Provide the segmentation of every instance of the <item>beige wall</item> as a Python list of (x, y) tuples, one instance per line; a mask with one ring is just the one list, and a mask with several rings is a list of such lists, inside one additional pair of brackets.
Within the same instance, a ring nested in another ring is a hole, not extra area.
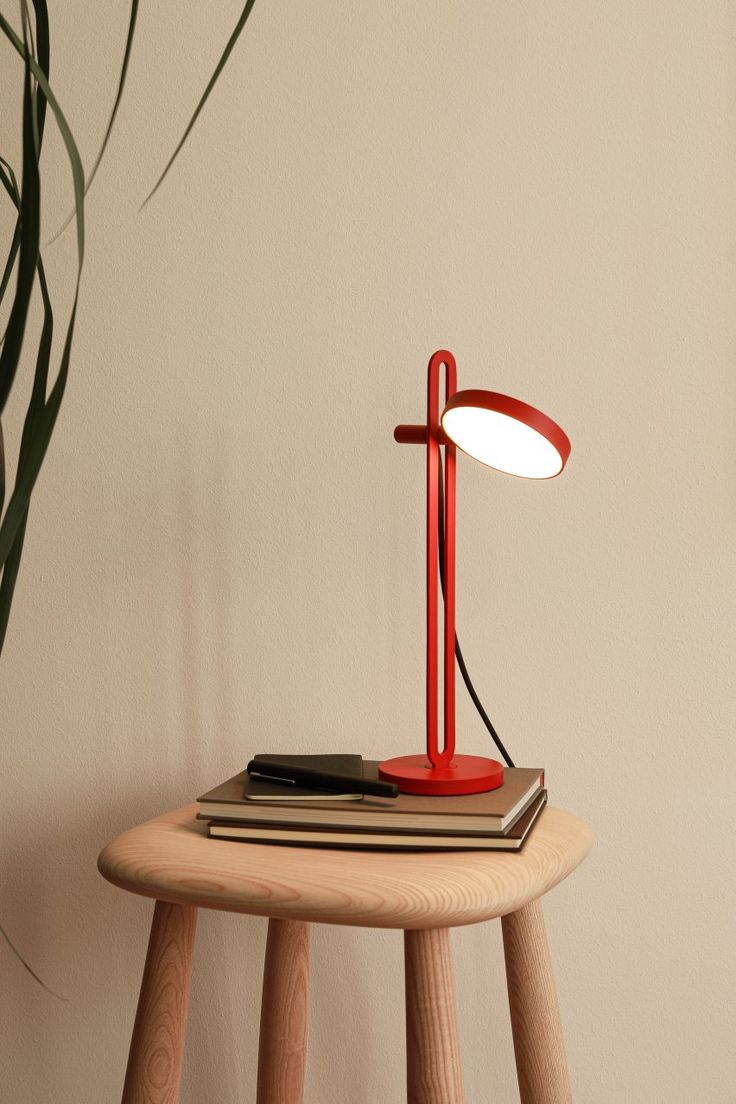
[[(175, 173), (142, 215), (136, 209), (169, 154), (235, 20), (240, 3), (144, 5), (119, 127), (88, 203), (89, 247), (72, 376), (61, 421), (38, 489), (1, 678), (3, 741), (0, 917), (34, 965), (68, 1003), (47, 997), (0, 946), (2, 1099), (19, 1103), (94, 1104), (118, 1099), (150, 915), (149, 903), (114, 890), (95, 874), (98, 847), (125, 827), (192, 798), (265, 748), (357, 750), (375, 755), (412, 750), (422, 741), (422, 464), (392, 443), (393, 424), (421, 417), (426, 357), (442, 344), (456, 351), (462, 384), (508, 391), (539, 405), (568, 428), (575, 452), (562, 480), (538, 485), (498, 477), (467, 461), (460, 463), (459, 630), (477, 686), (518, 762), (546, 765), (552, 799), (590, 821), (599, 844), (583, 868), (547, 900), (547, 912), (578, 1104), (729, 1104), (734, 1100), (733, 921), (734, 650), (736, 645), (736, 487), (734, 277), (734, 5), (723, 2), (513, 2), (291, 3), (262, 0)], [(307, 1098), (310, 1104), (398, 1104), (403, 1095), (401, 944), (397, 933), (317, 929)], [(252, 1100), (264, 923), (255, 918), (201, 917), (183, 1098), (189, 1104)], [(497, 924), (453, 935), (468, 1104), (517, 1100)], [(125, 4), (53, 3), (54, 81), (91, 164), (109, 108), (124, 37)], [(46, 231), (54, 229), (70, 205), (69, 176), (54, 136), (46, 154)], [(464, 750), (487, 751), (485, 733), (463, 695), (458, 720)], [(46, 252), (55, 287), (70, 279), (72, 236)], [(13, 57), (2, 48), (3, 91), (18, 78)], [(17, 137), (3, 113), (3, 143)], [(18, 430), (19, 393), (7, 429)]]

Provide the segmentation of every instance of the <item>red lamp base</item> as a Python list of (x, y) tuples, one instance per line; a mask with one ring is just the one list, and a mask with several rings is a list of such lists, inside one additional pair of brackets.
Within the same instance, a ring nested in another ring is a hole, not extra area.
[(380, 778), (397, 784), (402, 793), (425, 795), (461, 795), (485, 792), (499, 787), (503, 784), (504, 768), (500, 762), (482, 757), (467, 755), (458, 755), (453, 758), (450, 765), (444, 768), (434, 768), (424, 754), (396, 757), (382, 762), (379, 767)]

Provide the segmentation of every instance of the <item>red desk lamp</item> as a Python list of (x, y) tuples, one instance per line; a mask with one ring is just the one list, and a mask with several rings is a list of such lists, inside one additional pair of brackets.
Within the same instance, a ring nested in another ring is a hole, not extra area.
[[(479, 793), (499, 787), (503, 782), (503, 765), (496, 760), (470, 755), (455, 755), (455, 554), (456, 532), (456, 448), (495, 469), (524, 478), (549, 479), (561, 473), (570, 454), (571, 444), (563, 430), (546, 415), (522, 401), (498, 393), (479, 390), (457, 391), (456, 361), (450, 352), (442, 349), (431, 356), (428, 368), (428, 409), (426, 425), (398, 425), (394, 432), (396, 442), (427, 445), (427, 667), (426, 696), (427, 754), (400, 756), (380, 764), (380, 778), (397, 783), (403, 793), (438, 795)], [(444, 566), (444, 742), (441, 750), (438, 743), (438, 554), (442, 551)], [(444, 541), (440, 551), (439, 495), (440, 446), (445, 448), (444, 485)], [(439, 404), (440, 370), (445, 365), (446, 401), (441, 417)]]

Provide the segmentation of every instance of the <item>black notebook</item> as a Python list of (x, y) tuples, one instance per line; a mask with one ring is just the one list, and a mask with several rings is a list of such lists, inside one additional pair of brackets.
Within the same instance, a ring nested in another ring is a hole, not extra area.
[[(247, 776), (243, 795), (246, 800), (256, 802), (282, 802), (292, 800), (303, 802), (311, 800), (322, 801), (326, 799), (350, 801), (361, 800), (363, 795), (354, 793), (329, 792), (301, 787), (294, 784), (271, 782)], [(355, 754), (323, 754), (319, 755), (269, 754), (259, 754), (254, 756), (255, 762), (283, 762), (294, 766), (358, 777), (362, 777), (362, 756)]]

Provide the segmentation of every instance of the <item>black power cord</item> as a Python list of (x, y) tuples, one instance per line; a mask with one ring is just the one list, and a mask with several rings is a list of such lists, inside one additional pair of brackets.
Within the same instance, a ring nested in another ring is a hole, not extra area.
[[(456, 632), (455, 637), (455, 654), (459, 669), (468, 692), (484, 724), (506, 763), (510, 768), (515, 766), (481, 702), (470, 678)], [(444, 489), (442, 456), (440, 451), (438, 456), (439, 460), (438, 486), (439, 490), (439, 572), (442, 591), (444, 597), (445, 566), (444, 561)]]

